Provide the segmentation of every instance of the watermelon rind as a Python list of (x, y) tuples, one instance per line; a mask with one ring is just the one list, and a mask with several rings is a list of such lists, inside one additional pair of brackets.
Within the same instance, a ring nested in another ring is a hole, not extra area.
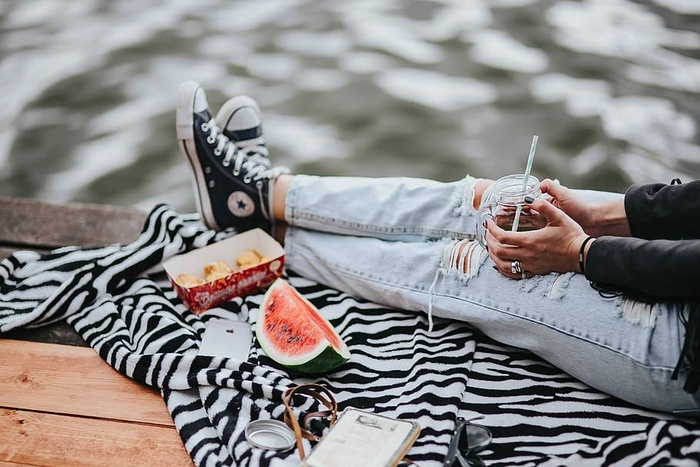
[[(320, 314), (317, 308), (282, 278), (278, 278), (267, 290), (260, 306), (260, 313), (256, 325), (256, 336), (266, 355), (279, 364), (291, 371), (309, 374), (318, 374), (331, 371), (349, 360), (350, 354), (345, 344), (328, 320)], [(301, 353), (294, 354), (291, 346), (295, 345), (312, 346)], [(280, 337), (293, 343), (286, 349), (279, 346)], [(319, 340), (315, 345), (311, 342), (311, 338)], [(274, 334), (284, 332), (282, 336)]]

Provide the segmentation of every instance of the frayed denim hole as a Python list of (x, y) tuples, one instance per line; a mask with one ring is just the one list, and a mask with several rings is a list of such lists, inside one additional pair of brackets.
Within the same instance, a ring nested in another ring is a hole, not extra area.
[(519, 290), (526, 293), (529, 293), (539, 286), (542, 285), (545, 279), (542, 275), (535, 275), (529, 278), (521, 279), (518, 281), (519, 285)]
[(539, 279), (548, 281), (548, 283), (544, 296), (551, 300), (561, 300), (565, 295), (567, 289), (571, 281), (572, 277), (574, 277), (575, 273), (571, 272), (562, 274), (558, 273), (551, 273), (545, 276), (538, 276)]
[(488, 260), (488, 253), (477, 241), (469, 239), (463, 239), (449, 245), (445, 250), (443, 258), (443, 266), (447, 271), (451, 277), (456, 277), (465, 286), (472, 278), (477, 277), (482, 266)]
[(660, 312), (658, 304), (654, 303), (648, 303), (635, 300), (625, 297), (623, 297), (620, 303), (619, 310), (620, 316), (628, 322), (635, 325), (639, 325), (644, 328), (649, 327), (653, 327)]
[(453, 192), (451, 198), (450, 203), (453, 207), (453, 215), (456, 217), (474, 215), (476, 214), (477, 210), (475, 210), (473, 205), (475, 196), (475, 185), (480, 180), (469, 175), (466, 175)]
[(471, 277), (477, 276), (479, 270), (488, 257), (486, 250), (482, 247), (476, 241), (468, 239), (457, 240), (451, 239), (438, 240), (444, 244), (442, 256), (432, 282), (428, 290), (428, 312), (429, 330), (432, 330), (433, 323), (432, 316), (432, 310), (438, 282), (442, 276), (456, 277), (465, 285)]
[(563, 274), (557, 273), (551, 273), (544, 275), (535, 275), (526, 279), (519, 280), (519, 290), (526, 293), (530, 293), (539, 288), (542, 297), (552, 300), (559, 300), (563, 299), (571, 280), (575, 273), (567, 273)]

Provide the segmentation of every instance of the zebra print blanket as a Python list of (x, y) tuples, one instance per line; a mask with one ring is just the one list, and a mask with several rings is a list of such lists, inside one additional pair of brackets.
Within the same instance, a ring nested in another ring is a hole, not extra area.
[[(139, 238), (131, 244), (89, 249), (65, 247), (43, 256), (32, 252), (18, 252), (0, 263), (0, 333), (21, 327), (36, 327), (65, 319), (109, 365), (139, 382), (159, 388), (192, 461), (197, 465), (288, 466), (300, 463), (295, 450), (282, 453), (252, 449), (243, 436), (246, 424), (253, 419), (283, 419), (282, 391), (291, 385), (315, 380), (329, 386), (342, 408), (352, 406), (419, 422), (423, 431), (407, 456), (418, 465), (439, 466), (446, 452), (456, 416), (485, 415), (481, 423), (493, 429), (494, 441), (480, 457), (489, 465), (698, 465), (700, 461), (700, 423), (640, 409), (589, 388), (529, 353), (494, 342), (464, 323), (437, 319), (433, 331), (428, 333), (427, 317), (412, 312), (384, 308), (290, 274), (287, 280), (320, 309), (347, 342), (353, 359), (340, 370), (317, 379), (296, 377), (275, 366), (254, 341), (249, 360), (242, 362), (196, 355), (207, 319), (220, 318), (255, 323), (261, 295), (248, 296), (198, 316), (189, 312), (178, 300), (162, 270), (162, 262), (173, 255), (220, 240), (233, 232), (208, 232), (194, 216), (181, 216), (166, 206), (156, 206), (150, 214)], [(300, 410), (319, 410), (310, 401)]]

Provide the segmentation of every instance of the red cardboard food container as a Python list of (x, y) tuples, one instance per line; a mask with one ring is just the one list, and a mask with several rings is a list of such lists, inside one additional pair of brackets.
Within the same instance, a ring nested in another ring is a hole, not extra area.
[[(244, 296), (257, 291), (269, 285), (282, 275), (284, 264), (284, 251), (281, 245), (261, 229), (253, 229), (218, 242), (171, 258), (162, 264), (178, 296), (192, 312), (198, 314), (238, 296)], [(225, 276), (203, 284), (187, 287), (180, 284), (175, 280), (179, 275), (188, 273), (204, 279), (203, 267), (217, 261), (225, 261), (233, 272)], [(237, 269), (236, 259), (248, 250), (254, 250), (266, 258), (264, 262), (244, 269)]]

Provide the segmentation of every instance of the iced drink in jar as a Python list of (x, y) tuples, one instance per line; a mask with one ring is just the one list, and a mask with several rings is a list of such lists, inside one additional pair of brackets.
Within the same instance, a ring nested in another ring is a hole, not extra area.
[(494, 182), (484, 193), (478, 213), (477, 230), (477, 238), (480, 244), (485, 248), (486, 223), (488, 219), (492, 219), (502, 229), (511, 231), (518, 211), (520, 210), (517, 231), (529, 231), (543, 228), (547, 222), (546, 218), (539, 213), (531, 209), (525, 201), (525, 197), (529, 196), (535, 199), (543, 196), (539, 188), (540, 183), (538, 179), (531, 175), (527, 178), (527, 183), (523, 183), (525, 179), (525, 174), (515, 174), (502, 177)]

